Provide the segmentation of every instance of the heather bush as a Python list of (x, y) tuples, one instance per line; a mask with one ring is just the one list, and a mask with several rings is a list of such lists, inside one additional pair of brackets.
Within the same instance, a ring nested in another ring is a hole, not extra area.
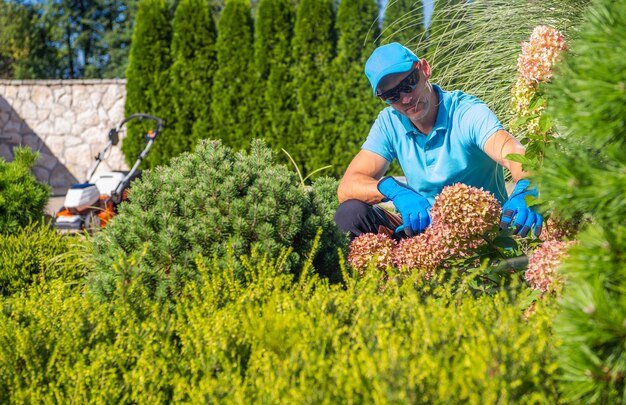
[(38, 225), (34, 223), (21, 228), (13, 234), (9, 235), (0, 234), (0, 294), (5, 295), (13, 294), (22, 290), (33, 283), (49, 281), (55, 279), (61, 279), (68, 282), (77, 280), (83, 277), (89, 267), (88, 260), (84, 258), (88, 256), (87, 243), (78, 237), (74, 238), (58, 234), (55, 230), (45, 225)]
[[(555, 403), (559, 401), (554, 374), (558, 342), (552, 338), (551, 321), (554, 311), (554, 300), (541, 300), (527, 320), (521, 319), (528, 296), (526, 291), (474, 297), (466, 288), (454, 288), (444, 283), (432, 289), (413, 276), (380, 292), (377, 278), (347, 279), (346, 285), (329, 285), (324, 279), (302, 272), (299, 278), (285, 272), (290, 253), (287, 249), (275, 258), (252, 256), (241, 258), (247, 283), (242, 283), (227, 262), (196, 257), (197, 283), (187, 283), (174, 307), (146, 299), (152, 293), (140, 279), (120, 280), (110, 301), (101, 302), (57, 280), (0, 300), (0, 397), (10, 402), (89, 402), (292, 403), (315, 402), (340, 403), (495, 403)], [(137, 261), (131, 257), (118, 262), (119, 270), (129, 274), (141, 270)]]
[(20, 228), (25, 226), (34, 221), (40, 221), (44, 216), (44, 209), (51, 193), (50, 188), (46, 185), (37, 182), (31, 171), (39, 156), (37, 152), (33, 152), (27, 147), (14, 148), (15, 160), (7, 163), (4, 159), (0, 158), (0, 234), (10, 234), (18, 232)]
[[(233, 152), (218, 141), (202, 141), (195, 152), (184, 154), (172, 161), (171, 166), (148, 172), (130, 191), (130, 203), (122, 205), (119, 214), (94, 240), (97, 272), (90, 276), (90, 284), (99, 295), (111, 296), (116, 280), (122, 276), (115, 266), (120, 258), (131, 256), (135, 259), (142, 278), (155, 296), (175, 298), (186, 281), (195, 279), (197, 272), (196, 257), (201, 253), (204, 257), (225, 260), (227, 251), (232, 250), (234, 271), (241, 277), (244, 270), (238, 260), (241, 255), (256, 252), (275, 256), (284, 248), (293, 248), (286, 265), (288, 271), (293, 271), (306, 261), (312, 262), (318, 272), (337, 279), (337, 250), (343, 239), (332, 222), (332, 216), (336, 208), (336, 181), (323, 180), (313, 185), (311, 193), (297, 183), (295, 174), (283, 166), (274, 164), (273, 152), (260, 141), (254, 141), (250, 151)], [(313, 247), (316, 233), (321, 226), (322, 233), (318, 257), (308, 257)]]

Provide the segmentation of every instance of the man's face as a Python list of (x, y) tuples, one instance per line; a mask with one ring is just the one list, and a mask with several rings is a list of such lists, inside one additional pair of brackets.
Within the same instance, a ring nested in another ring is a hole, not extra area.
[(422, 120), (430, 110), (432, 102), (431, 100), (432, 88), (428, 82), (429, 74), (429, 69), (423, 69), (420, 63), (415, 63), (410, 71), (393, 74), (384, 77), (381, 81), (379, 85), (377, 94), (397, 111), (414, 121)]

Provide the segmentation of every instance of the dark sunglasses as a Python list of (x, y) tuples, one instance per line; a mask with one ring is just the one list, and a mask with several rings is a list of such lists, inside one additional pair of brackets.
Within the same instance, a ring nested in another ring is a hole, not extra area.
[(377, 96), (382, 100), (388, 104), (395, 103), (399, 101), (401, 97), (401, 93), (409, 93), (415, 90), (419, 81), (419, 69), (413, 69), (398, 85), (393, 88), (382, 93), (377, 92)]

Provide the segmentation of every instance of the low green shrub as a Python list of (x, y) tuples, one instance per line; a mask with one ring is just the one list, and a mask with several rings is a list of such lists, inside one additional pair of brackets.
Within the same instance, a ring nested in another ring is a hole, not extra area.
[[(56, 281), (0, 300), (0, 396), (11, 402), (33, 402), (250, 403), (558, 403), (555, 377), (557, 344), (550, 329), (555, 304), (549, 297), (537, 303), (534, 313), (524, 320), (527, 292), (472, 296), (467, 288), (451, 288), (446, 282), (433, 288), (415, 278), (380, 289), (379, 280), (371, 276), (358, 280), (347, 278), (344, 286), (304, 273), (297, 277), (284, 271), (290, 255), (288, 249), (275, 259), (260, 256), (243, 258), (245, 284), (223, 260), (197, 258), (198, 282), (186, 284), (173, 308), (145, 298), (150, 294), (149, 288), (137, 278), (127, 282), (120, 279), (110, 301), (102, 302)], [(131, 273), (137, 270), (137, 261), (130, 259), (119, 262), (120, 271)]]
[[(228, 250), (232, 249), (236, 273), (241, 277), (244, 268), (237, 262), (237, 257), (253, 252), (275, 256), (284, 248), (293, 247), (292, 252), (286, 265), (288, 269), (298, 269), (307, 260), (312, 261), (318, 272), (337, 278), (337, 247), (345, 246), (345, 238), (337, 233), (332, 217), (338, 203), (335, 195), (336, 181), (323, 179), (313, 185), (310, 192), (297, 183), (295, 174), (284, 166), (275, 164), (272, 151), (261, 141), (256, 140), (249, 151), (233, 152), (218, 141), (201, 141), (193, 153), (187, 153), (173, 160), (170, 166), (147, 172), (142, 180), (135, 182), (130, 192), (130, 202), (122, 205), (118, 216), (94, 238), (96, 269), (89, 282), (94, 292), (102, 296), (110, 297), (116, 280), (122, 276), (116, 270), (116, 264), (120, 257), (134, 255), (143, 281), (150, 285), (153, 297), (176, 297), (186, 281), (195, 279), (197, 273), (196, 256), (225, 258)], [(322, 248), (317, 258), (307, 257), (319, 227), (323, 231)]]
[(15, 160), (8, 163), (0, 157), (0, 233), (9, 234), (16, 232), (22, 227), (33, 221), (42, 219), (44, 215), (44, 210), (51, 193), (49, 186), (38, 183), (30, 170), (37, 160), (39, 155), (26, 147), (14, 148)]
[(0, 294), (7, 295), (15, 293), (36, 282), (41, 282), (59, 278), (68, 281), (77, 280), (85, 275), (89, 267), (88, 250), (88, 243), (79, 239), (58, 234), (55, 230), (46, 225), (29, 224), (10, 235), (0, 234)]

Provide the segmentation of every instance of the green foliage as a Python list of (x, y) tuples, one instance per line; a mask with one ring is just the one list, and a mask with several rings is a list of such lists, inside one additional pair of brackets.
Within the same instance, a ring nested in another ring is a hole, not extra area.
[(558, 69), (552, 83), (546, 86), (547, 110), (554, 120), (561, 135), (551, 147), (547, 148), (543, 167), (535, 175), (544, 199), (564, 216), (580, 212), (591, 219), (591, 224), (579, 235), (579, 244), (572, 249), (568, 258), (559, 270), (567, 280), (562, 297), (562, 311), (557, 320), (558, 333), (564, 344), (560, 358), (563, 374), (562, 393), (568, 400), (587, 403), (623, 403), (626, 393), (626, 353), (623, 342), (623, 321), (626, 317), (624, 302), (626, 258), (626, 220), (624, 194), (626, 187), (626, 135), (624, 131), (626, 66), (622, 55), (626, 48), (626, 4), (597, 0), (586, 13), (564, 62)]
[(43, 24), (36, 9), (36, 5), (2, 1), (0, 5), (0, 51), (0, 78), (7, 79), (36, 79), (55, 78), (59, 69), (59, 58), (56, 49), (50, 45), (52, 35), (49, 28)]
[[(274, 259), (250, 257), (244, 284), (234, 276), (232, 269), (216, 260), (207, 263), (198, 257), (199, 283), (187, 284), (179, 302), (171, 309), (145, 299), (147, 292), (137, 280), (119, 284), (112, 302), (99, 302), (56, 281), (9, 298), (0, 298), (0, 396), (11, 402), (87, 402), (292, 403), (314, 402), (335, 403), (558, 403), (554, 374), (558, 347), (551, 334), (552, 300), (542, 300), (528, 320), (522, 320), (524, 293), (473, 297), (465, 288), (453, 293), (445, 284), (432, 289), (414, 280), (390, 285), (382, 292), (377, 279), (349, 280), (345, 287), (330, 285), (316, 277), (303, 277), (296, 280), (284, 273), (287, 252)], [(130, 272), (135, 265), (126, 262), (123, 266)]]
[(216, 46), (218, 67), (213, 79), (212, 96), (213, 101), (211, 106), (213, 125), (212, 137), (222, 140), (224, 144), (237, 149), (247, 148), (254, 136), (252, 133), (253, 123), (257, 117), (256, 106), (261, 100), (254, 86), (255, 74), (253, 68), (254, 51), (253, 46), (253, 25), (248, 2), (244, 0), (227, 0), (225, 7), (218, 22), (218, 36)]
[[(420, 0), (390, 0), (385, 9), (383, 21), (382, 39), (382, 43), (398, 42), (402, 44), (413, 44), (423, 36), (424, 30), (423, 2)], [(416, 49), (413, 49), (418, 56), (422, 56), (424, 50), (423, 45)]]
[[(296, 182), (295, 175), (285, 167), (273, 163), (273, 153), (260, 141), (255, 141), (249, 153), (242, 151), (236, 154), (218, 141), (202, 141), (193, 154), (187, 153), (173, 160), (171, 166), (146, 173), (142, 180), (135, 182), (130, 194), (131, 203), (121, 205), (120, 213), (107, 227), (94, 238), (97, 270), (91, 278), (92, 285), (100, 295), (110, 296), (116, 279), (122, 277), (117, 264), (120, 259), (130, 255), (137, 261), (138, 276), (148, 285), (152, 294), (161, 300), (167, 296), (175, 299), (186, 282), (197, 278), (197, 267), (194, 263), (198, 253), (208, 258), (216, 257), (226, 261), (228, 251), (232, 251), (234, 271), (241, 277), (242, 266), (237, 263), (239, 256), (255, 251), (261, 254), (277, 255), (283, 248), (292, 248), (288, 269), (314, 258), (305, 256), (310, 254), (317, 229), (321, 226), (328, 245), (337, 239), (332, 216), (336, 208), (336, 197), (328, 191), (337, 185), (325, 186), (322, 182), (320, 195), (309, 193)], [(339, 246), (329, 246), (329, 255), (334, 255)], [(328, 269), (317, 269), (323, 273), (337, 270), (335, 265)]]
[[(94, 55), (94, 60), (107, 60), (96, 66), (89, 66), (85, 69), (87, 75), (92, 76), (106, 78), (124, 78), (129, 62), (129, 51), (131, 47), (131, 43), (135, 18), (137, 11), (139, 0), (131, 0), (118, 3), (110, 1), (106, 1), (102, 15), (104, 31), (98, 39), (98, 50), (106, 55), (106, 59), (98, 54)], [(91, 73), (92, 70), (96, 70), (96, 73)]]
[(45, 225), (30, 224), (11, 235), (0, 235), (0, 295), (11, 295), (23, 290), (28, 286), (37, 282), (43, 282), (55, 279), (61, 279), (65, 281), (72, 281), (84, 276), (88, 266), (88, 261), (81, 259), (86, 253), (85, 244), (81, 239), (64, 236), (59, 234), (53, 229)]
[(215, 50), (216, 28), (206, 2), (201, 0), (183, 0), (177, 6), (173, 24), (172, 55), (173, 63), (170, 69), (170, 91), (168, 95), (172, 100), (172, 104), (174, 111), (173, 118), (169, 123), (172, 130), (161, 140), (165, 145), (164, 149), (173, 157), (183, 152), (192, 150), (198, 140), (207, 137), (211, 130), (211, 109), (212, 93), (211, 88), (213, 77), (217, 68)]
[(297, 111), (289, 132), (290, 136), (297, 137), (298, 142), (294, 144), (292, 150), (285, 147), (305, 173), (309, 172), (330, 163), (330, 153), (332, 146), (328, 134), (337, 123), (332, 120), (333, 114), (331, 110), (332, 90), (332, 81), (329, 77), (330, 64), (334, 56), (335, 46), (334, 17), (332, 0), (302, 0), (297, 9), (294, 36), (292, 44), (293, 58), (296, 62), (292, 76), (297, 99)]
[(5, 66), (0, 65), (0, 76), (10, 79), (50, 79), (107, 78), (124, 77), (130, 45), (133, 21), (138, 1), (84, 0), (57, 0), (45, 2), (0, 1), (0, 58)]
[(31, 169), (40, 155), (26, 147), (14, 148), (15, 160), (9, 163), (0, 158), (0, 234), (10, 234), (18, 232), (20, 227), (26, 226), (29, 222), (42, 220), (44, 214), (44, 210), (51, 193), (50, 189), (47, 185), (39, 184), (31, 172)]
[[(126, 74), (127, 79), (125, 109), (126, 116), (137, 113), (146, 113), (154, 115), (164, 120), (164, 130), (162, 134), (162, 138), (170, 136), (167, 126), (171, 112), (169, 103), (171, 99), (167, 91), (169, 78), (168, 70), (171, 64), (170, 45), (172, 30), (170, 23), (169, 13), (165, 0), (142, 0), (139, 4), (129, 58), (129, 64)], [(147, 131), (146, 124), (131, 122), (128, 126), (127, 136), (123, 140), (122, 148), (127, 164), (132, 166), (143, 148), (144, 142), (144, 135)], [(143, 167), (152, 167), (168, 161), (171, 155), (164, 147), (168, 144), (156, 141), (150, 153), (143, 162)]]
[(533, 28), (538, 25), (550, 25), (561, 31), (569, 39), (571, 28), (580, 20), (580, 12), (587, 5), (588, 0), (549, 0), (538, 2), (523, 0), (478, 0), (471, 2), (452, 0), (441, 0), (435, 3), (435, 8), (428, 32), (414, 46), (425, 43), (428, 49), (426, 56), (433, 73), (433, 82), (448, 90), (458, 89), (478, 97), (487, 103), (503, 123), (511, 122), (510, 92), (516, 76), (516, 61), (520, 50), (519, 44), (527, 39)]
[[(257, 84), (255, 90), (264, 96), (257, 107), (260, 117), (258, 121), (258, 126), (264, 130), (259, 134), (276, 152), (281, 148), (293, 151), (293, 145), (297, 143), (297, 137), (288, 136), (289, 127), (295, 108), (295, 99), (291, 75), (291, 71), (293, 63), (291, 45), (291, 40), (293, 36), (295, 13), (291, 0), (261, 0), (258, 5), (255, 26), (255, 38), (254, 43)], [(285, 157), (281, 154), (277, 154), (278, 160), (286, 162)]]
[(378, 99), (372, 96), (371, 88), (363, 72), (364, 66), (367, 59), (376, 46), (374, 40), (378, 37), (379, 31), (377, 25), (373, 23), (372, 16), (376, 15), (377, 9), (374, 0), (342, 1), (339, 6), (335, 28), (338, 35), (337, 56), (333, 61), (331, 78), (334, 86), (331, 112), (335, 115), (333, 119), (334, 124), (328, 131), (328, 141), (331, 146), (331, 153), (332, 173), (336, 176), (342, 175), (353, 157), (357, 154), (378, 113), (384, 106)]

